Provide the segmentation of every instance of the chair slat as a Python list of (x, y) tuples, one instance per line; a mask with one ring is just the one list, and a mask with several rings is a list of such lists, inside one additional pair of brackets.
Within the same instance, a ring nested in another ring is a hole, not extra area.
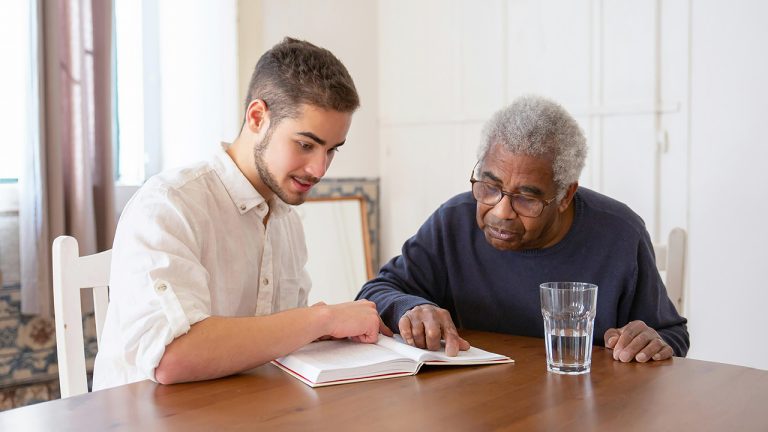
[(80, 297), (80, 290), (84, 288), (93, 288), (97, 340), (100, 344), (108, 303), (108, 289), (111, 259), (111, 251), (80, 257), (78, 244), (75, 238), (67, 236), (60, 236), (54, 240), (52, 249), (53, 292), (59, 376), (62, 399), (88, 392), (86, 370)]

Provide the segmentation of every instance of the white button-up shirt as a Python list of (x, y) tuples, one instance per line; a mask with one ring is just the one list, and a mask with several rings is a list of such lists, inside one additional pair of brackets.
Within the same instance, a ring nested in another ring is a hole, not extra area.
[[(306, 271), (307, 253), (301, 221), (293, 209), (277, 198), (267, 204), (222, 148), (211, 161), (160, 174), (147, 181), (125, 207), (117, 228), (112, 255), (109, 308), (95, 364), (93, 386), (95, 390), (152, 378), (166, 347), (173, 339), (186, 333), (192, 325), (210, 316), (257, 316), (306, 305), (310, 282)], [(271, 213), (266, 226), (262, 223), (271, 206)]]

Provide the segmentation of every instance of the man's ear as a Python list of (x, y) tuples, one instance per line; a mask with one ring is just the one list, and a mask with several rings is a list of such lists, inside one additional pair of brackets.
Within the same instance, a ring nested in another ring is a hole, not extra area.
[(578, 187), (578, 182), (574, 182), (568, 186), (565, 196), (560, 200), (558, 207), (558, 211), (562, 213), (567, 209), (571, 202), (573, 198)]
[(254, 99), (248, 106), (245, 113), (245, 121), (244, 128), (246, 128), (253, 133), (257, 134), (268, 129), (269, 125), (269, 111), (265, 102), (260, 99)]

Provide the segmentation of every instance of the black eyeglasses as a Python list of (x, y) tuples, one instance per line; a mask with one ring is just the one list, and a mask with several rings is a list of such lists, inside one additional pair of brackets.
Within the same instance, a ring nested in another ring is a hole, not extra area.
[(475, 179), (474, 174), (477, 164), (470, 179), (472, 186), (472, 192), (475, 199), (484, 205), (495, 206), (502, 200), (504, 196), (508, 197), (513, 210), (520, 216), (535, 218), (540, 216), (546, 206), (550, 205), (557, 197), (546, 200), (528, 196), (523, 194), (507, 192), (492, 184), (484, 181)]

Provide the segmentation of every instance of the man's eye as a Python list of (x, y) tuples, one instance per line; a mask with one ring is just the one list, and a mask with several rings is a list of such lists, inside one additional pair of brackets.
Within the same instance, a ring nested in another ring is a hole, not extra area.
[(298, 144), (302, 150), (308, 150), (312, 149), (312, 145), (309, 143), (301, 141), (299, 141)]
[(494, 195), (499, 194), (500, 190), (500, 189), (494, 186), (488, 184), (482, 183), (483, 188), (482, 191), (487, 195)]
[(515, 198), (520, 204), (525, 205), (527, 206), (536, 204), (539, 200), (529, 197), (522, 195), (516, 195)]
[(328, 153), (335, 153), (340, 151), (339, 147), (334, 147), (330, 149), (329, 148)]

